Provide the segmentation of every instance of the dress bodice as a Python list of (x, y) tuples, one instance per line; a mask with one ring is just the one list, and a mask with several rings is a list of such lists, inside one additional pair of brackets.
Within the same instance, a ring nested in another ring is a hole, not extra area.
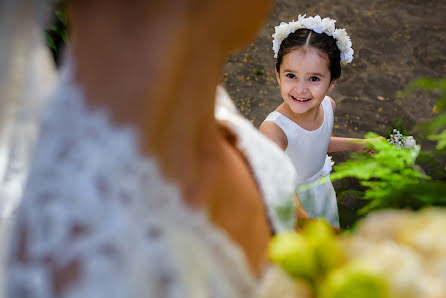
[(289, 118), (277, 111), (274, 111), (268, 115), (265, 121), (272, 121), (280, 127), (287, 137), (288, 145), (285, 152), (295, 166), (298, 180), (305, 180), (317, 174), (325, 166), (328, 146), (332, 132), (334, 119), (332, 106), (329, 98), (325, 97), (322, 102), (324, 117), (323, 123), (318, 129), (310, 131), (303, 128)]
[[(93, 110), (85, 106), (82, 90), (72, 82), (70, 66), (66, 66), (53, 94), (33, 157), (29, 176), (18, 212), (11, 240), (12, 252), (20, 251), (20, 255), (10, 255), (6, 274), (7, 278), (8, 297), (27, 297), (40, 298), (63, 297), (75, 298), (120, 297), (254, 297), (257, 283), (240, 248), (220, 229), (211, 223), (203, 210), (192, 210), (184, 205), (178, 188), (161, 175), (156, 160), (139, 152), (138, 134), (133, 128), (112, 124), (105, 110)], [(271, 221), (276, 231), (290, 228), (294, 225), (293, 174), (292, 166), (285, 166), (284, 176), (289, 178), (264, 173), (272, 168), (266, 164), (281, 162), (287, 164), (286, 159), (275, 147), (265, 143), (253, 127), (248, 128), (249, 122), (244, 122), (229, 105), (217, 109), (221, 120), (226, 122), (238, 136), (240, 145), (249, 161), (266, 202)], [(58, 273), (74, 266), (77, 272), (73, 282), (62, 288), (53, 286)], [(264, 143), (272, 150), (260, 151), (268, 155), (250, 156)], [(25, 251), (18, 248), (21, 241), (27, 242)]]

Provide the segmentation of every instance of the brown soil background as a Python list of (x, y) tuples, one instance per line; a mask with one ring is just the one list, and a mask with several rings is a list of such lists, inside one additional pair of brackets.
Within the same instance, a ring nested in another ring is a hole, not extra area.
[[(337, 19), (336, 27), (345, 28), (350, 35), (355, 53), (353, 62), (343, 68), (341, 77), (335, 89), (329, 94), (337, 104), (333, 134), (337, 136), (350, 137), (362, 137), (369, 131), (384, 135), (395, 119), (399, 117), (404, 120), (407, 129), (412, 129), (415, 124), (432, 118), (436, 97), (419, 91), (404, 98), (398, 98), (395, 94), (414, 80), (423, 77), (446, 78), (446, 1), (442, 0), (369, 1), (365, 0), (316, 1), (278, 0), (273, 6), (269, 17), (249, 47), (229, 57), (224, 69), (222, 81), (240, 111), (258, 127), (269, 112), (273, 111), (282, 101), (274, 73), (275, 60), (273, 56), (271, 36), (276, 25), (283, 21), (297, 20), (298, 14), (316, 15)], [(353, 181), (335, 183), (341, 215), (341, 225), (347, 228), (351, 223), (354, 210), (363, 204), (357, 200), (357, 190), (361, 188)], [(348, 158), (348, 153), (332, 153), (334, 162), (338, 163)], [(433, 145), (422, 141), (422, 148), (428, 148)], [(351, 213), (343, 217), (344, 212)]]

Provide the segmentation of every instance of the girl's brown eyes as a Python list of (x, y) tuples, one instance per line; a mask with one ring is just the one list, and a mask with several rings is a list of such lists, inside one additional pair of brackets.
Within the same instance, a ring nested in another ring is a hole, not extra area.
[[(314, 82), (320, 81), (321, 80), (317, 77), (315, 76), (313, 76), (309, 78), (309, 81)], [(285, 76), (291, 79), (295, 79), (297, 77), (294, 74), (290, 73), (286, 74)]]

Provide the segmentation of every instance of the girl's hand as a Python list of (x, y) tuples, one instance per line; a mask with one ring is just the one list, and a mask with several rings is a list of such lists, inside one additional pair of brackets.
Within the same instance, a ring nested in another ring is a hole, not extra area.
[(373, 149), (370, 149), (369, 143), (379, 142), (385, 140), (385, 138), (381, 136), (381, 137), (374, 138), (368, 139), (361, 139), (361, 140), (358, 147), (357, 152), (366, 152), (370, 154), (374, 154), (377, 152)]
[(341, 233), (342, 231), (343, 230), (339, 227), (332, 227), (335, 234), (337, 234), (337, 235)]

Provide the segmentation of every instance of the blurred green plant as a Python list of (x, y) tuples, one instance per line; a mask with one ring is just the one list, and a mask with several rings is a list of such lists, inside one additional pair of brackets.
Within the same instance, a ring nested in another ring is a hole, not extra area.
[[(352, 154), (350, 159), (334, 167), (335, 171), (330, 177), (333, 181), (347, 177), (353, 177), (358, 179), (360, 184), (366, 187), (363, 198), (370, 201), (367, 205), (358, 211), (359, 214), (364, 214), (372, 210), (388, 208), (408, 208), (416, 210), (426, 206), (446, 206), (446, 178), (443, 154), (446, 147), (446, 79), (418, 79), (397, 96), (404, 97), (418, 89), (440, 96), (433, 111), (438, 114), (433, 120), (415, 126), (417, 131), (428, 139), (436, 142), (436, 149), (431, 152), (420, 152), (419, 145), (414, 149), (396, 148), (384, 140), (371, 140), (367, 143), (377, 154), (358, 153)], [(434, 160), (441, 164), (442, 174), (434, 178), (430, 177), (417, 162), (419, 154), (425, 159), (430, 156), (430, 161)], [(401, 125), (402, 121), (396, 121), (397, 127), (391, 127), (404, 131)], [(368, 133), (365, 138), (375, 138), (379, 135)]]
[(263, 75), (264, 73), (265, 72), (261, 69), (254, 69), (253, 72), (255, 75)]
[(45, 30), (45, 38), (47, 46), (49, 47), (51, 51), (56, 64), (58, 64), (64, 47), (68, 41), (68, 22), (64, 7), (60, 1), (56, 1), (52, 9), (50, 18), (51, 22)]
[(437, 149), (440, 150), (446, 148), (446, 79), (436, 79), (422, 78), (424, 79), (419, 79), (412, 83), (407, 89), (397, 94), (401, 97), (406, 96), (413, 92), (417, 89), (421, 89), (426, 92), (439, 94), (439, 98), (434, 108), (434, 112), (438, 114), (434, 119), (425, 123), (422, 123), (419, 127), (422, 132), (428, 135), (428, 139), (435, 141), (437, 141)]

